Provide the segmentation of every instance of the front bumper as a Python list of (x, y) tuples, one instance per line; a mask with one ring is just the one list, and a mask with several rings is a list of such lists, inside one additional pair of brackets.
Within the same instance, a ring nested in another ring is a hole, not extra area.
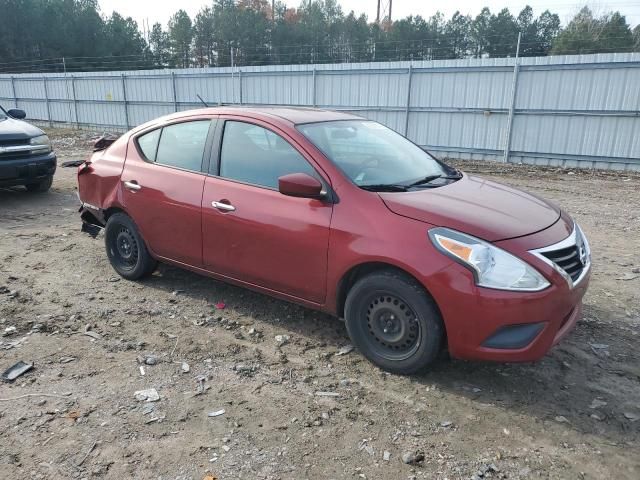
[(49, 177), (54, 175), (57, 165), (57, 158), (54, 152), (48, 154), (18, 159), (0, 159), (0, 187), (5, 187), (37, 183)]
[(521, 257), (525, 256), (552, 284), (541, 292), (518, 292), (495, 290), (475, 286), (471, 272), (456, 263), (438, 273), (438, 282), (430, 282), (431, 292), (438, 303), (446, 326), (449, 351), (452, 357), (461, 359), (512, 362), (525, 362), (538, 360), (570, 333), (582, 315), (582, 300), (587, 290), (591, 272), (591, 264), (586, 268), (578, 283), (571, 285), (554, 268), (533, 256), (526, 257), (527, 253), (543, 237), (535, 235), (528, 239), (519, 239), (510, 244), (506, 242), (498, 245)]

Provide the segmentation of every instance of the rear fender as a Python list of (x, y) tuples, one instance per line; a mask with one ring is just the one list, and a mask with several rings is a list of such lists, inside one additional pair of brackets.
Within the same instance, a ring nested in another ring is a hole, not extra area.
[(104, 211), (112, 207), (121, 205), (122, 196), (120, 180), (127, 152), (127, 143), (126, 138), (122, 137), (113, 143), (107, 150), (95, 153), (89, 161), (83, 163), (78, 170), (78, 191), (80, 200), (85, 208), (90, 211)]

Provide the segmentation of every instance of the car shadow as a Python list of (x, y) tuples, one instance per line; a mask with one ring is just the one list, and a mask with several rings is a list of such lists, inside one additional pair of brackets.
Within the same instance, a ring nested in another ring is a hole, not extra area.
[(74, 192), (60, 191), (55, 189), (42, 193), (35, 193), (29, 192), (23, 187), (0, 188), (0, 230), (4, 228), (14, 228), (21, 226), (38, 225), (47, 219), (48, 224), (54, 218), (65, 223), (78, 223), (78, 220), (68, 213), (76, 211), (78, 203)]
[[(631, 335), (625, 336), (621, 332), (617, 313), (587, 305), (585, 309), (584, 317), (572, 334), (538, 363), (510, 364), (473, 362), (445, 359), (438, 361), (423, 373), (407, 377), (389, 375), (385, 388), (421, 385), (425, 391), (434, 386), (444, 392), (486, 405), (493, 405), (518, 414), (537, 417), (541, 421), (564, 424), (580, 433), (593, 435), (615, 442), (636, 442), (640, 437), (639, 422), (632, 422), (624, 416), (625, 411), (637, 409), (637, 405), (625, 404), (625, 399), (640, 398), (640, 356), (635, 346), (630, 344)], [(284, 334), (290, 334), (299, 339), (324, 346), (335, 352), (349, 341), (344, 323), (332, 316), (166, 265), (160, 265), (159, 272), (142, 282), (148, 287), (171, 292), (180, 290), (182, 295), (200, 302), (204, 297), (211, 304), (222, 301), (237, 314), (270, 324)], [(354, 374), (380, 371), (374, 366), (364, 361), (353, 366)]]

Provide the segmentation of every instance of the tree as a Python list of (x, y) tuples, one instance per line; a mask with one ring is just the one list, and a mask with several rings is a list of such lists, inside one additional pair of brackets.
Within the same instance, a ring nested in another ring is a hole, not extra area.
[(189, 67), (191, 63), (191, 44), (193, 37), (192, 22), (186, 11), (180, 9), (173, 15), (169, 21), (169, 35), (172, 52), (177, 65), (183, 68)]
[(489, 54), (488, 53), (487, 49), (489, 44), (488, 39), (490, 28), (491, 18), (492, 16), (489, 8), (486, 7), (481, 10), (481, 12), (473, 21), (470, 27), (470, 34), (474, 50), (474, 55), (477, 59)]
[(139, 30), (136, 22), (130, 17), (124, 18), (115, 11), (105, 24), (105, 39), (108, 46), (109, 44), (109, 55), (119, 58), (116, 60), (111, 60), (109, 66), (114, 69), (145, 68), (150, 68), (151, 66), (148, 47)]
[(339, 61), (344, 62), (363, 62), (372, 60), (372, 33), (366, 17), (363, 13), (357, 18), (352, 10), (342, 21), (339, 30), (339, 35), (337, 41), (339, 48)]
[(521, 41), (520, 56), (534, 56), (534, 52), (536, 52), (538, 37), (537, 23), (534, 21), (533, 10), (528, 4), (520, 13), (516, 19), (516, 23), (518, 31), (521, 35)]
[(558, 35), (553, 42), (552, 54), (579, 54), (600, 53), (634, 51), (634, 41), (633, 34), (624, 16), (617, 12), (604, 15), (597, 19), (588, 7), (584, 7)]
[[(392, 27), (386, 34), (386, 38), (379, 42), (376, 49), (376, 60), (415, 60), (432, 58), (433, 52), (439, 49), (440, 45), (438, 43), (436, 32), (432, 29), (432, 25), (420, 16), (411, 16), (394, 22)], [(436, 22), (441, 29), (445, 29), (440, 17)]]
[(196, 62), (199, 67), (212, 66), (215, 64), (215, 43), (214, 39), (215, 31), (215, 17), (212, 9), (208, 7), (204, 7), (196, 16), (193, 29), (194, 33), (194, 43)]
[(444, 48), (441, 53), (447, 58), (464, 58), (469, 56), (473, 50), (471, 46), (472, 42), (471, 31), (472, 21), (470, 17), (461, 14), (457, 11), (447, 23), (444, 30)]
[(214, 22), (217, 27), (214, 34), (214, 40), (217, 56), (217, 66), (226, 66), (231, 64), (231, 50), (235, 45), (235, 40), (237, 32), (236, 25), (237, 8), (234, 0), (214, 0), (213, 6)]
[(492, 57), (504, 57), (515, 56), (517, 48), (517, 42), (519, 27), (516, 20), (506, 7), (496, 15), (492, 15), (489, 21), (489, 26), (486, 36), (486, 52)]
[[(192, 21), (183, 9), (171, 16), (166, 30), (159, 24), (153, 25), (147, 44), (134, 21), (115, 12), (107, 17), (101, 14), (97, 0), (0, 0), (0, 72), (62, 70), (62, 56), (68, 71), (135, 68), (227, 66), (233, 65), (249, 65), (465, 58), (506, 57), (515, 55), (518, 32), (522, 35), (520, 55), (525, 56), (583, 53), (640, 51), (640, 25), (632, 31), (623, 15), (617, 12), (595, 17), (587, 7), (581, 10), (565, 29), (561, 29), (559, 16), (547, 10), (535, 17), (533, 9), (527, 5), (516, 17), (506, 8), (495, 14), (485, 7), (474, 19), (458, 12), (447, 18), (438, 12), (429, 18), (411, 16), (391, 22), (370, 23), (365, 15), (344, 14), (338, 0), (233, 0), (213, 0), (210, 5), (201, 9)], [(287, 6), (295, 1), (300, 3), (297, 9)]]
[(270, 43), (269, 45), (271, 23), (270, 18), (270, 6), (266, 0), (243, 0), (237, 4), (235, 20), (236, 20), (236, 27), (234, 45), (237, 49), (237, 62), (249, 65), (260, 65), (269, 63)]
[(341, 20), (343, 16), (341, 8), (336, 0), (303, 0), (298, 10), (300, 14), (300, 25), (303, 34), (306, 50), (307, 57), (309, 63), (316, 63), (320, 62), (329, 63), (339, 56), (334, 46), (334, 40), (340, 30)]
[[(104, 19), (100, 14), (97, 0), (0, 0), (0, 9), (2, 21), (0, 28), (0, 62), (3, 66), (0, 70), (20, 72), (24, 71), (61, 70), (63, 56), (68, 70), (118, 69), (127, 67), (136, 63), (122, 64), (125, 55), (144, 60), (146, 45), (134, 21), (116, 14)], [(123, 57), (117, 60), (104, 57)], [(144, 62), (139, 65), (147, 66)]]
[(633, 33), (626, 21), (626, 17), (617, 12), (605, 16), (600, 20), (602, 23), (602, 30), (599, 37), (599, 42), (603, 51), (608, 52), (617, 52), (632, 51), (634, 46), (634, 40)]
[(548, 55), (552, 48), (554, 38), (557, 36), (561, 29), (561, 24), (559, 16), (556, 14), (552, 14), (549, 10), (545, 10), (537, 20), (537, 49), (528, 49), (527, 53), (531, 55)]
[(149, 37), (149, 45), (155, 65), (162, 67), (166, 67), (170, 65), (170, 41), (168, 33), (164, 31), (159, 23), (155, 23), (152, 27)]

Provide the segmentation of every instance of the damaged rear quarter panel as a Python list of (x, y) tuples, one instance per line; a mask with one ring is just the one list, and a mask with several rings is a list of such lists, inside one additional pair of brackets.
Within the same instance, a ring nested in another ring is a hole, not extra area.
[(126, 156), (129, 136), (125, 134), (105, 150), (95, 153), (91, 158), (90, 166), (81, 166), (78, 171), (78, 185), (80, 200), (85, 203), (98, 207), (103, 210), (113, 207), (122, 207), (122, 194), (120, 184), (120, 180)]

